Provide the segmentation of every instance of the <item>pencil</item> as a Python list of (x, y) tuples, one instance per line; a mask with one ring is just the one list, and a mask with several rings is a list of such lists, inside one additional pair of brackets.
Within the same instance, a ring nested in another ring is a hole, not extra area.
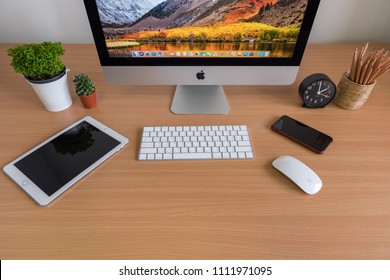
[(357, 54), (358, 50), (356, 47), (355, 50), (353, 57), (351, 66), (349, 75), (349, 79), (353, 81), (354, 81), (355, 77), (356, 68), (357, 58)]
[(368, 47), (368, 43), (366, 43), (360, 50), (357, 60), (357, 64), (356, 69), (354, 82), (357, 83), (359, 83), (362, 73), (363, 60), (365, 53), (366, 52)]

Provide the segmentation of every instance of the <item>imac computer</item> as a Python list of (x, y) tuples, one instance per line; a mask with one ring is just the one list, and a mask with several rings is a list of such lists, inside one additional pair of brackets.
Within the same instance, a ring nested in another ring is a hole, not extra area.
[(223, 90), (223, 85), (284, 85), (294, 83), (320, 0), (84, 0), (87, 13), (102, 68), (107, 81), (114, 84), (141, 85), (177, 85), (172, 103), (171, 112), (179, 114), (226, 114), (230, 109)]

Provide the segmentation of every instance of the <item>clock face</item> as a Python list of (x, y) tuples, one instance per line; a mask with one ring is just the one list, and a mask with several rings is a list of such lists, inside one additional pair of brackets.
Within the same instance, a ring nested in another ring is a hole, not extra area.
[(317, 80), (312, 82), (307, 86), (304, 89), (302, 96), (302, 98), (306, 106), (311, 107), (323, 107), (327, 105), (331, 101), (335, 95), (336, 91), (335, 85), (331, 81), (327, 80)]

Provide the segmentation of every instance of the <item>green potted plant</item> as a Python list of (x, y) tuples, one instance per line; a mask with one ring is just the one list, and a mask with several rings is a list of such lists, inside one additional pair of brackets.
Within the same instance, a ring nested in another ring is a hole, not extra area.
[(26, 44), (16, 46), (7, 50), (7, 54), (12, 57), (11, 66), (14, 68), (15, 72), (23, 74), (28, 83), (32, 86), (34, 90), (47, 110), (54, 112), (61, 111), (71, 106), (72, 100), (67, 79), (67, 69), (58, 56), (65, 54), (61, 43), (44, 42), (37, 44)]
[(96, 93), (94, 84), (88, 75), (87, 75), (83, 73), (75, 75), (73, 81), (75, 85), (75, 89), (76, 93), (79, 97), (82, 103), (85, 108), (92, 108), (96, 107), (97, 103), (96, 102)]

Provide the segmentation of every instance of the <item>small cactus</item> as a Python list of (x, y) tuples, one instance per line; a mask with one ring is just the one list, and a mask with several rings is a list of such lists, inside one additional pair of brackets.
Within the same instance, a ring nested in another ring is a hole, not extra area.
[(75, 85), (76, 93), (77, 95), (86, 96), (87, 96), (91, 94), (95, 91), (95, 87), (94, 84), (88, 75), (82, 73), (80, 74), (75, 75), (73, 81)]

